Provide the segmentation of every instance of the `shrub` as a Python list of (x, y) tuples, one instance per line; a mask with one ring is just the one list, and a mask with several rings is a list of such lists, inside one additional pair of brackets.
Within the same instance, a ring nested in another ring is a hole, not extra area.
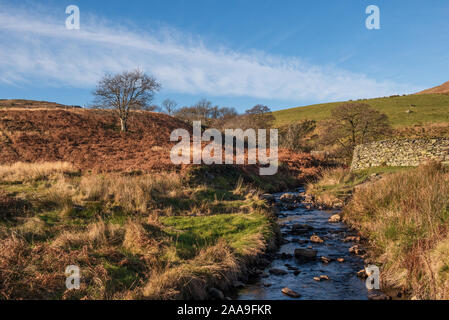
[(316, 122), (312, 120), (304, 120), (299, 122), (290, 124), (280, 130), (280, 147), (290, 149), (288, 150), (303, 152), (307, 152), (311, 150), (311, 147), (307, 141), (307, 136), (312, 132), (313, 132), (316, 126)]

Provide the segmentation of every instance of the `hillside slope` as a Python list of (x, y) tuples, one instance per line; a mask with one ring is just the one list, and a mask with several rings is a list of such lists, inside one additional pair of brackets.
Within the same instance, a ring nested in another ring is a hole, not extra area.
[[(388, 115), (392, 125), (396, 127), (413, 125), (427, 123), (449, 122), (449, 95), (443, 94), (426, 94), (424, 95), (418, 95), (396, 96), (362, 100), (356, 101), (368, 104), (374, 108)], [(329, 118), (331, 114), (331, 110), (344, 102), (336, 102), (334, 103), (327, 103), (289, 109), (278, 111), (273, 113), (276, 119), (276, 125), (281, 126), (289, 123), (306, 119), (319, 121)], [(411, 109), (411, 113), (406, 112)]]
[[(158, 113), (143, 111), (134, 112), (129, 122), (129, 132), (121, 133), (118, 119), (113, 111), (75, 108), (40, 108), (32, 100), (26, 108), (0, 108), (0, 164), (12, 164), (16, 162), (49, 162), (62, 161), (72, 163), (77, 169), (105, 172), (130, 172), (134, 171), (155, 172), (178, 170), (185, 168), (172, 164), (169, 153), (176, 142), (170, 142), (170, 136), (173, 130), (180, 128), (192, 131), (192, 127), (183, 121), (167, 115)], [(307, 154), (296, 153), (283, 149), (279, 149), (279, 159), (292, 174), (299, 179), (305, 179), (316, 175), (321, 162)], [(244, 170), (258, 172), (257, 166), (245, 166)]]
[(82, 169), (92, 169), (101, 171), (164, 170), (173, 167), (169, 157), (169, 151), (173, 145), (170, 141), (170, 133), (175, 129), (180, 128), (191, 129), (183, 122), (163, 114), (148, 112), (141, 112), (135, 113), (129, 123), (130, 131), (126, 133), (120, 133), (117, 116), (111, 111), (75, 109), (64, 110), (60, 109), (17, 109), (0, 109), (0, 164), (13, 163), (19, 161), (33, 162), (54, 161), (67, 161)]
[(20, 99), (0, 99), (0, 109), (5, 108), (45, 108), (49, 109), (60, 108), (66, 109), (69, 108), (73, 108), (73, 106), (68, 106), (60, 104), (55, 102), (41, 101), (30, 100)]
[(418, 95), (421, 94), (434, 94), (449, 93), (449, 81), (447, 82), (446, 82), (441, 85), (428, 89), (422, 91), (417, 93)]

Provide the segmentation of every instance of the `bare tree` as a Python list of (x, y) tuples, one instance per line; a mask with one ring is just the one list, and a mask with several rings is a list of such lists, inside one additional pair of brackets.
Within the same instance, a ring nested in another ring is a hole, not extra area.
[(168, 115), (172, 115), (176, 112), (177, 108), (177, 102), (173, 100), (169, 99), (165, 99), (162, 103), (162, 106), (167, 113)]
[(115, 75), (107, 74), (100, 80), (94, 93), (96, 105), (101, 108), (105, 108), (114, 109), (117, 113), (120, 119), (122, 132), (126, 132), (128, 128), (127, 123), (131, 110), (139, 110), (148, 108), (154, 96), (155, 92), (159, 91), (160, 85), (155, 78), (144, 73), (141, 70), (137, 69), (133, 71), (127, 71)]
[(245, 119), (248, 128), (261, 129), (267, 129), (272, 127), (274, 123), (275, 119), (269, 107), (259, 104), (250, 109), (245, 111)]
[(223, 108), (219, 108), (219, 118), (225, 121), (236, 117), (239, 115), (236, 109), (232, 107), (221, 107)]
[(176, 111), (176, 116), (183, 119), (191, 121), (203, 121), (207, 123), (210, 118), (212, 107), (212, 103), (205, 99), (199, 101), (194, 105), (189, 107), (185, 106)]
[(196, 108), (198, 114), (200, 115), (201, 119), (203, 119), (205, 120), (210, 118), (212, 107), (212, 103), (206, 99), (202, 99), (196, 103), (193, 107)]
[(347, 158), (351, 158), (355, 145), (362, 144), (388, 136), (391, 132), (391, 128), (389, 124), (388, 117), (384, 114), (370, 107), (369, 105), (361, 103), (345, 103), (332, 110), (331, 115), (331, 119), (320, 123), (319, 132), (321, 143), (328, 146), (337, 144), (341, 147), (343, 153)]
[(291, 150), (305, 152), (310, 151), (311, 148), (309, 139), (311, 134), (313, 133), (316, 127), (316, 121), (307, 119), (301, 121), (292, 123), (284, 127), (280, 128), (280, 146)]

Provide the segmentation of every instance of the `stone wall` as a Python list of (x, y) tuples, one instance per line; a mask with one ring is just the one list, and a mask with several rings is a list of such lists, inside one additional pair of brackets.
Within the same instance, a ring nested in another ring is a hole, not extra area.
[(445, 164), (449, 164), (449, 138), (436, 138), (434, 139), (417, 139), (395, 140), (389, 140), (381, 141), (360, 145), (355, 148), (351, 170), (361, 169), (378, 166), (416, 166), (425, 161), (431, 159), (441, 161)]

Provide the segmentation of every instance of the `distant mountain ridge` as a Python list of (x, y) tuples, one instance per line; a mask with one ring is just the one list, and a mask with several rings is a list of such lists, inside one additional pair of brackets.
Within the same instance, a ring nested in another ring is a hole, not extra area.
[(415, 94), (434, 94), (449, 93), (449, 80), (441, 85), (428, 89), (422, 91)]

